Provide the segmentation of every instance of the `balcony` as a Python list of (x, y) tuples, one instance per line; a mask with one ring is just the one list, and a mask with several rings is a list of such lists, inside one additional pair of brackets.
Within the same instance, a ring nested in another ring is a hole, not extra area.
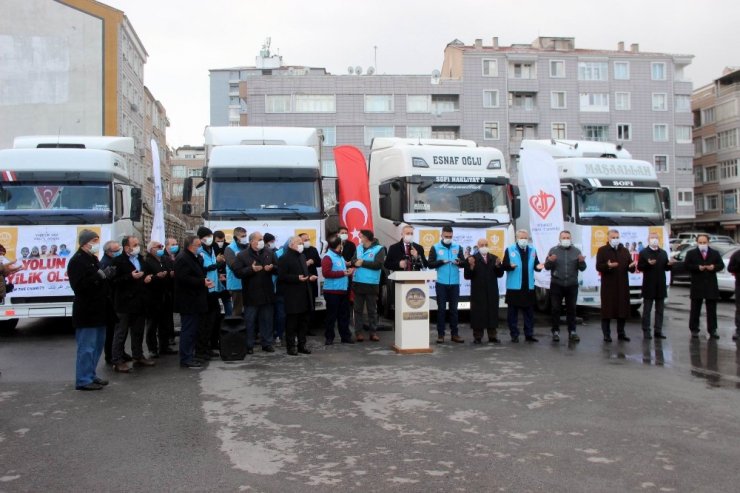
[(536, 124), (540, 122), (540, 113), (537, 106), (528, 107), (524, 106), (513, 106), (509, 108), (509, 123)]

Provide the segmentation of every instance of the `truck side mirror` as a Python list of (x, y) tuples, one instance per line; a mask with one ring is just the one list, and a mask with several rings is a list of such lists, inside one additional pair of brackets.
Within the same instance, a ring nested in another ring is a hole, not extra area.
[(672, 215), (671, 208), (671, 204), (670, 189), (666, 187), (662, 187), (662, 194), (664, 209), (664, 215), (665, 219), (671, 219)]
[(131, 198), (130, 211), (129, 215), (132, 222), (137, 222), (141, 221), (142, 209), (142, 189), (137, 187), (131, 188), (130, 197)]
[(509, 191), (511, 199), (511, 211), (512, 219), (519, 219), (521, 211), (520, 196), (519, 187), (514, 185), (509, 185)]
[(182, 196), (183, 202), (187, 203), (191, 201), (192, 197), (193, 187), (193, 180), (191, 176), (184, 178), (183, 185), (183, 189)]

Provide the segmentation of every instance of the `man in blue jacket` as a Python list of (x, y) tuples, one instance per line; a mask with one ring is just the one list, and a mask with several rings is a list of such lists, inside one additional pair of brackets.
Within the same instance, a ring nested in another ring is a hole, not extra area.
[(438, 334), (437, 343), (440, 344), (444, 342), (447, 306), (449, 302), (451, 341), (457, 343), (465, 342), (458, 334), (458, 306), (460, 282), (460, 269), (465, 263), (462, 246), (453, 242), (453, 228), (445, 225), (442, 229), (442, 239), (432, 247), (428, 259), (428, 266), (437, 270), (436, 292), (437, 312), (437, 328)]
[(518, 315), (520, 309), (523, 313), (525, 338), (527, 342), (538, 342), (534, 335), (534, 319), (533, 306), (535, 301), (534, 282), (534, 273), (542, 270), (545, 266), (540, 263), (535, 250), (529, 243), (529, 232), (523, 229), (516, 232), (516, 243), (506, 249), (503, 262), (503, 268), (507, 271), (506, 288), (506, 301), (508, 306), (507, 315), (511, 341), (515, 343), (519, 342)]

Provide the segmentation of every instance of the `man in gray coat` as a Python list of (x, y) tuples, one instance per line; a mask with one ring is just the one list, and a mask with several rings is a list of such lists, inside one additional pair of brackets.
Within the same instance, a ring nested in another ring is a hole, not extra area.
[(580, 250), (572, 245), (571, 233), (564, 229), (559, 236), (559, 244), (551, 248), (545, 261), (545, 269), (551, 271), (550, 291), (552, 315), (552, 336), (554, 342), (559, 342), (560, 338), (559, 333), (560, 314), (563, 301), (565, 298), (567, 327), (570, 341), (577, 342), (581, 340), (576, 332), (576, 305), (578, 290), (578, 272), (586, 269), (585, 259)]

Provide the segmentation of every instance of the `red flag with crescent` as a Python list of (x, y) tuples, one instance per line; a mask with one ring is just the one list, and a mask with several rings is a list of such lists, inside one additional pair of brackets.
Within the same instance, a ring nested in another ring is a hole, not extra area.
[(364, 156), (360, 150), (352, 146), (339, 146), (334, 148), (334, 152), (338, 181), (338, 209), (340, 225), (346, 226), (349, 233), (349, 239), (359, 245), (359, 232), (363, 229), (373, 230), (367, 168)]

